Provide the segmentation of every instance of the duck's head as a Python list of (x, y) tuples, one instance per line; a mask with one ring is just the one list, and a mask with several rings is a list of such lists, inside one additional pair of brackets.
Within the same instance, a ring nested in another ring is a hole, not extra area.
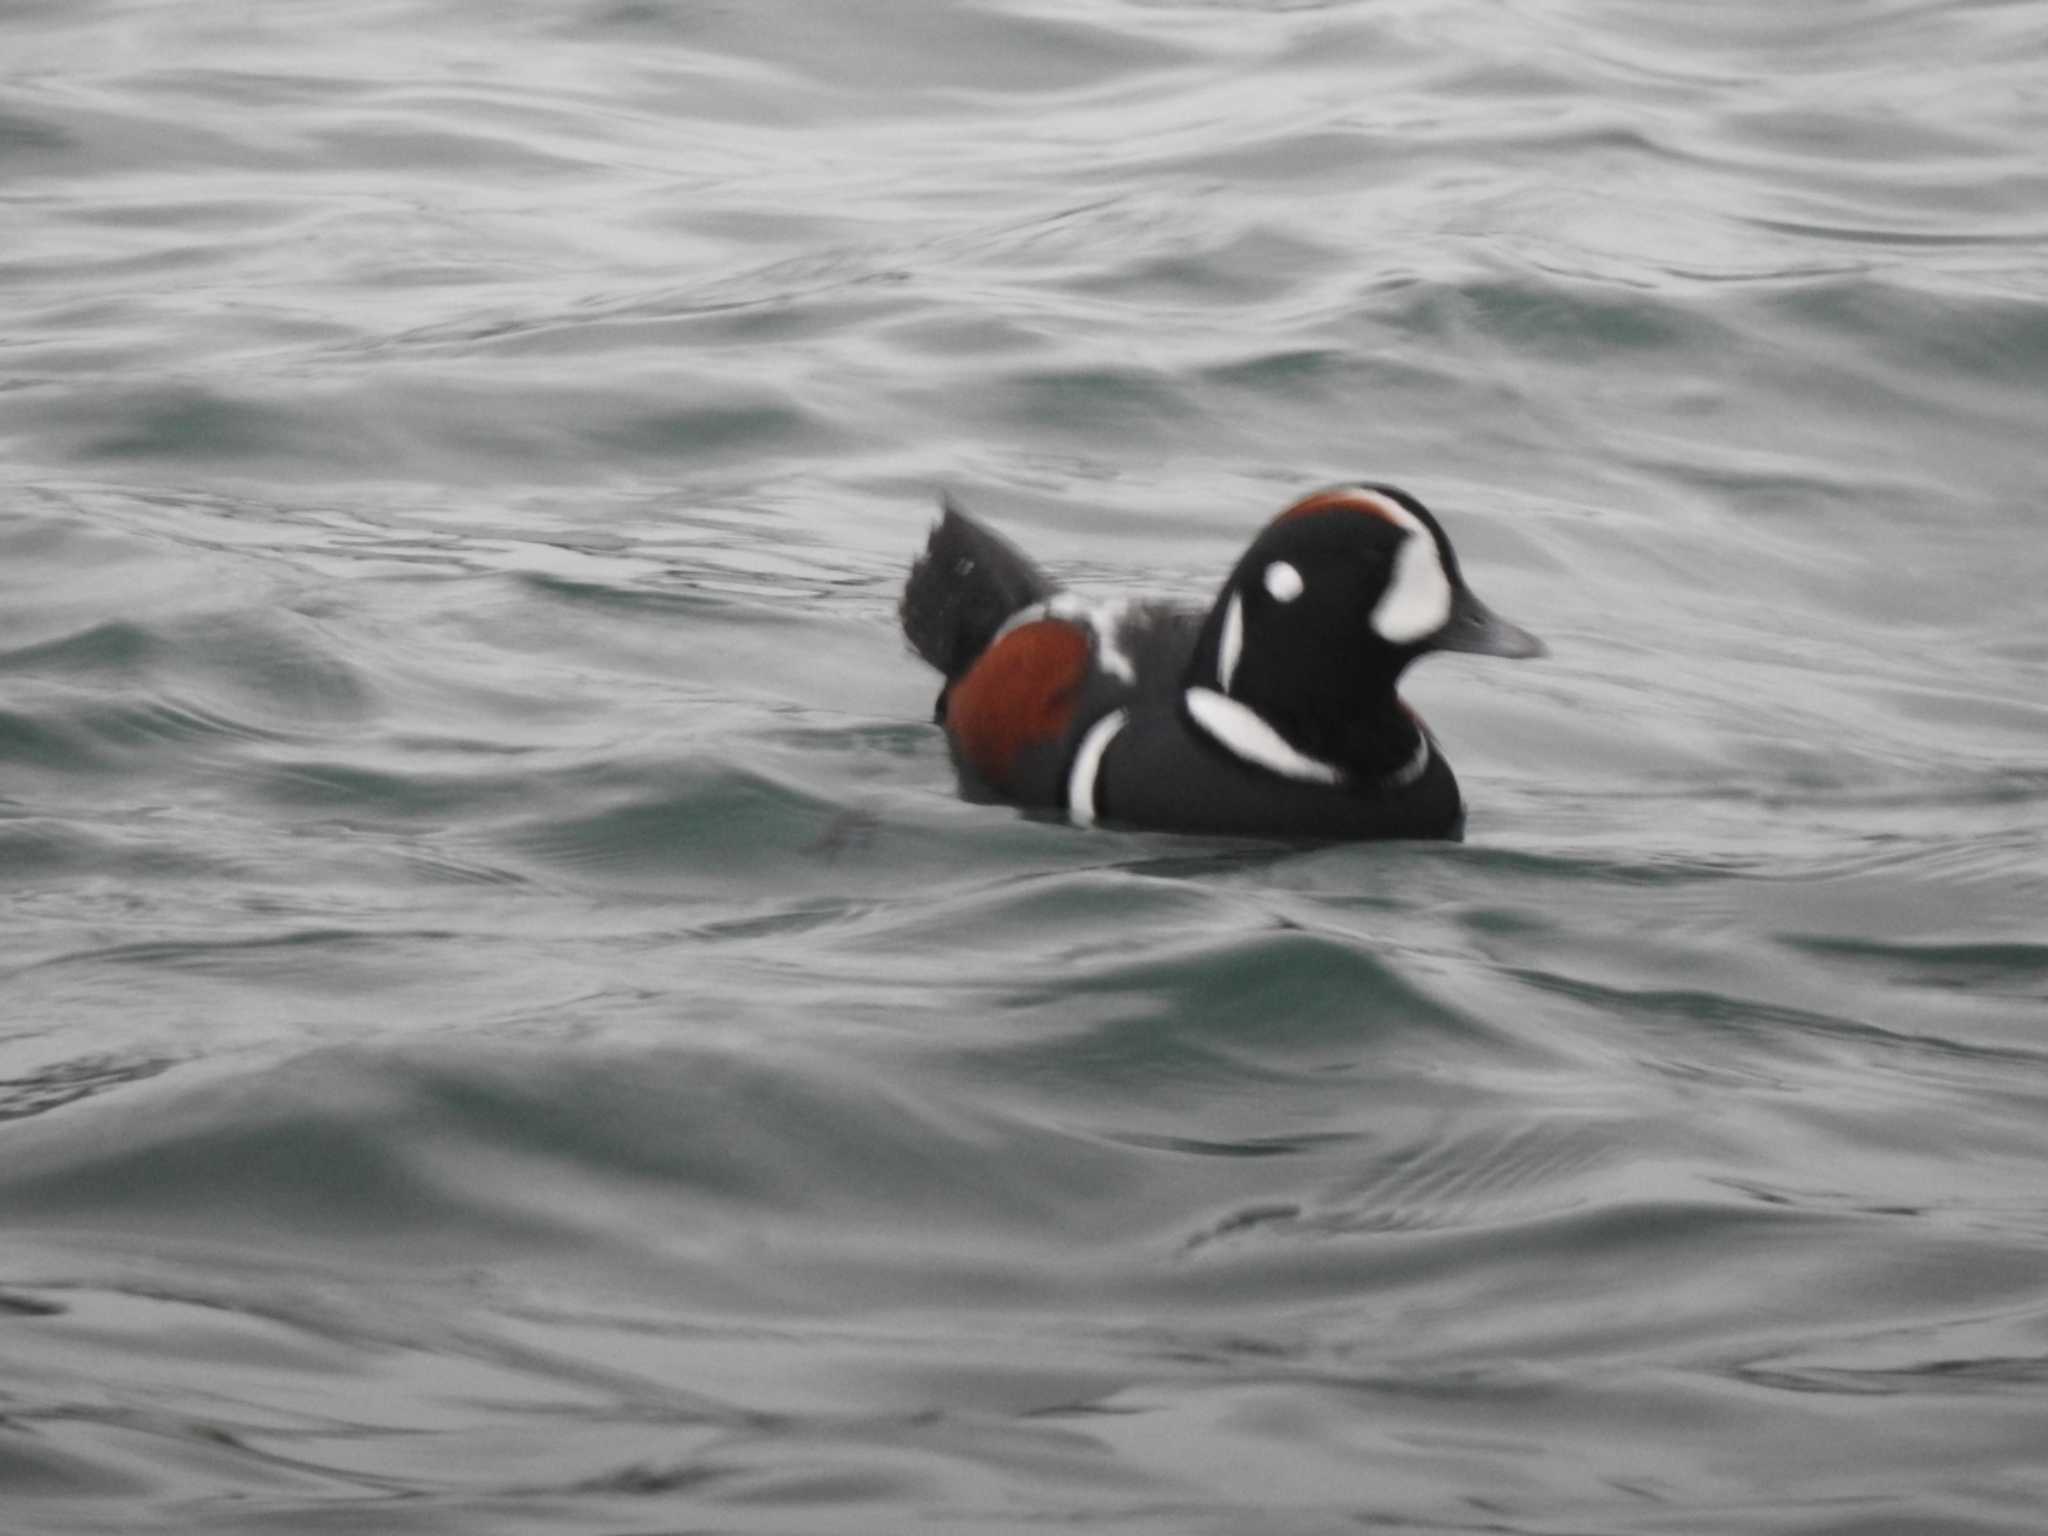
[(1255, 712), (1301, 750), (1344, 759), (1358, 756), (1352, 737), (1360, 722), (1396, 705), (1394, 686), (1409, 662), (1432, 651), (1458, 651), (1518, 658), (1541, 656), (1546, 648), (1532, 634), (1494, 614), (1465, 584), (1451, 543), (1434, 516), (1415, 498), (1390, 485), (1359, 483), (1322, 490), (1292, 505), (1263, 529), (1229, 575), (1203, 631), (1192, 665), (1190, 686), (1214, 690)]

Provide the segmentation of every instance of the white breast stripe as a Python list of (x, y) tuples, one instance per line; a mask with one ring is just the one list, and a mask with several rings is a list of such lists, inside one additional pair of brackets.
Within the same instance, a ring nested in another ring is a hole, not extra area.
[(1081, 739), (1068, 780), (1068, 803), (1070, 818), (1076, 826), (1087, 827), (1095, 823), (1097, 812), (1096, 792), (1103, 759), (1112, 741), (1126, 723), (1127, 711), (1115, 710), (1095, 722)]
[(1240, 597), (1234, 592), (1227, 605), (1219, 642), (1218, 675), (1219, 690), (1227, 695), (1241, 654), (1243, 634), (1242, 607)]
[(1245, 761), (1301, 782), (1336, 784), (1344, 778), (1338, 767), (1298, 752), (1271, 725), (1245, 705), (1212, 690), (1191, 687), (1184, 695), (1189, 714), (1203, 731), (1232, 754)]

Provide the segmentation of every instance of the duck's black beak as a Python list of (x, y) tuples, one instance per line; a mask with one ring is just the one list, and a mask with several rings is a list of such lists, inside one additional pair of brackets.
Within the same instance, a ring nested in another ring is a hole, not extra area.
[(1499, 617), (1465, 587), (1460, 585), (1455, 588), (1451, 616), (1443, 628), (1427, 642), (1429, 649), (1473, 653), (1520, 659), (1539, 657), (1547, 654), (1547, 647), (1533, 634)]

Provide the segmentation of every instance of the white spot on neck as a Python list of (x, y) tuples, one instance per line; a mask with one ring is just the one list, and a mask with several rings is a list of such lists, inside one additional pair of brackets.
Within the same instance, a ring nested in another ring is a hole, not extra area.
[(1268, 593), (1277, 601), (1284, 604), (1293, 602), (1304, 591), (1304, 581), (1298, 569), (1287, 561), (1276, 561), (1266, 567), (1263, 577), (1263, 583)]
[(1371, 616), (1372, 627), (1381, 637), (1395, 644), (1409, 644), (1430, 635), (1450, 620), (1454, 593), (1429, 528), (1392, 499), (1371, 497), (1389, 519), (1408, 532), (1396, 553), (1391, 578)]
[(1075, 826), (1088, 827), (1095, 823), (1097, 815), (1097, 791), (1103, 760), (1112, 741), (1126, 723), (1127, 711), (1119, 709), (1104, 716), (1092, 725), (1081, 740), (1068, 779), (1067, 792), (1069, 815)]
[(1247, 706), (1216, 691), (1200, 688), (1186, 689), (1184, 699), (1191, 718), (1211, 738), (1239, 759), (1300, 782), (1338, 784), (1344, 776), (1338, 767), (1297, 751), (1264, 719)]
[(1241, 598), (1234, 592), (1227, 602), (1219, 643), (1218, 666), (1218, 682), (1220, 692), (1227, 695), (1241, 655), (1243, 640), (1243, 619)]

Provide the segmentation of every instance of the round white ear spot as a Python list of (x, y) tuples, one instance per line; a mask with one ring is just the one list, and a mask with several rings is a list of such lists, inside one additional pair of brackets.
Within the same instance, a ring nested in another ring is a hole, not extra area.
[(1290, 603), (1300, 596), (1304, 589), (1304, 581), (1296, 567), (1285, 561), (1275, 561), (1267, 566), (1263, 574), (1263, 583), (1267, 592), (1279, 603)]

